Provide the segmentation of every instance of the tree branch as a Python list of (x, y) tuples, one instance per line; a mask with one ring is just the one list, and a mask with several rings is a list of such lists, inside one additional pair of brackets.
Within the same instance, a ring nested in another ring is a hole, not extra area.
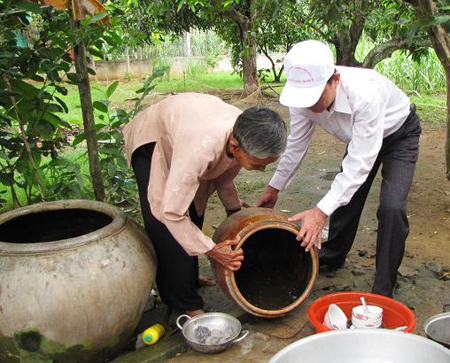
[[(382, 60), (390, 57), (394, 51), (401, 49), (409, 49), (407, 39), (393, 39), (378, 45), (373, 48), (366, 56), (363, 62), (362, 66), (365, 68), (373, 68)], [(422, 47), (428, 47), (432, 45), (428, 39), (425, 39), (420, 41), (415, 42), (415, 45)]]
[(235, 9), (234, 8), (230, 8), (228, 11), (229, 17), (236, 22), (243, 28), (248, 27), (249, 19)]

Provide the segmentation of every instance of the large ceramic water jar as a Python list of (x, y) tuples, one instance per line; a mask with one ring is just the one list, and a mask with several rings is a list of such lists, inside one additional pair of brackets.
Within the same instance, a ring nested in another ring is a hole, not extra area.
[(318, 273), (318, 256), (314, 248), (307, 252), (300, 245), (296, 238), (299, 231), (298, 225), (288, 221), (287, 217), (270, 209), (262, 208), (249, 208), (239, 211), (228, 218), (218, 227), (212, 239), (217, 243), (229, 239), (240, 237), (240, 241), (236, 248), (242, 248), (244, 252), (244, 259), (241, 267), (238, 271), (234, 272), (211, 260), (214, 273), (221, 288), (227, 294), (242, 308), (253, 315), (265, 317), (276, 317), (283, 316), (301, 305), (311, 292)]
[(122, 350), (139, 322), (155, 278), (156, 260), (153, 248), (147, 236), (138, 225), (117, 208), (104, 203), (85, 200), (69, 200), (38, 204), (14, 210), (0, 215), (0, 362), (50, 361), (57, 362), (102, 362), (113, 357)]

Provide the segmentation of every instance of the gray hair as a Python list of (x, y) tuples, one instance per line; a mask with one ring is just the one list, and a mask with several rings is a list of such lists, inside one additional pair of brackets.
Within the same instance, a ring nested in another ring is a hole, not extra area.
[(233, 136), (238, 142), (241, 149), (251, 156), (261, 159), (275, 156), (279, 156), (285, 151), (287, 140), (287, 131), (285, 123), (278, 113), (268, 108), (264, 107), (255, 106), (244, 111), (237, 119), (233, 129)]

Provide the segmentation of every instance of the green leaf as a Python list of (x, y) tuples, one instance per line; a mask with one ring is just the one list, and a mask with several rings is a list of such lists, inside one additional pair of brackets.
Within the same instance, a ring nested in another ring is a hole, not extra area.
[(65, 112), (65, 113), (69, 113), (69, 110), (65, 102), (61, 99), (55, 96), (55, 98), (60, 105), (61, 105)]
[(450, 22), (450, 15), (439, 15), (441, 16), (436, 16), (433, 23), (437, 25), (440, 24)]
[(10, 81), (11, 87), (13, 91), (18, 93), (27, 99), (31, 99), (35, 98), (38, 94), (39, 93), (39, 89), (28, 83), (18, 79), (11, 79)]
[(111, 149), (107, 147), (99, 147), (99, 153), (109, 155), (116, 155), (117, 153), (117, 149)]
[(106, 97), (109, 99), (118, 87), (119, 83), (118, 81), (115, 81), (108, 87), (106, 93)]
[(45, 80), (44, 78), (36, 74), (35, 74), (31, 76), (30, 75), (30, 79), (37, 82), (44, 82)]
[(87, 67), (87, 72), (90, 74), (95, 76), (96, 75), (96, 71), (93, 69), (89, 67)]
[(0, 183), (6, 186), (10, 186), (14, 184), (14, 180), (11, 174), (1, 173), (0, 174)]
[(104, 12), (97, 14), (86, 21), (82, 21), (87, 25), (90, 25), (96, 23), (102, 19), (108, 16), (108, 13)]
[(77, 145), (83, 141), (85, 140), (85, 135), (86, 134), (82, 133), (77, 135), (74, 137), (73, 143), (72, 141), (72, 146), (76, 146)]
[(51, 124), (54, 128), (58, 128), (61, 124), (61, 119), (57, 116), (52, 113), (48, 112), (44, 112), (43, 116), (42, 114), (42, 119), (46, 121)]
[(42, 9), (40, 6), (34, 3), (24, 0), (20, 1), (15, 4), (16, 7), (33, 13), (40, 14), (41, 14), (43, 10)]
[(58, 104), (54, 103), (50, 103), (46, 105), (46, 111), (50, 112), (54, 112), (58, 113), (59, 112), (63, 112), (63, 108)]
[(0, 158), (1, 158), (7, 161), (10, 161), (10, 159), (4, 152), (0, 151)]
[(100, 101), (96, 101), (93, 103), (93, 107), (99, 111), (104, 113), (108, 113), (108, 108), (106, 104)]
[(96, 136), (97, 140), (109, 140), (110, 138), (109, 134), (105, 132), (98, 132)]
[(75, 73), (67, 73), (67, 77), (69, 80), (70, 81), (75, 84), (79, 83), (78, 82), (77, 77)]
[(89, 53), (100, 58), (100, 59), (104, 59), (104, 55), (103, 52), (93, 47), (89, 47), (88, 49)]
[(68, 91), (65, 87), (59, 86), (57, 86), (55, 87), (58, 92), (63, 95), (66, 96), (68, 95)]

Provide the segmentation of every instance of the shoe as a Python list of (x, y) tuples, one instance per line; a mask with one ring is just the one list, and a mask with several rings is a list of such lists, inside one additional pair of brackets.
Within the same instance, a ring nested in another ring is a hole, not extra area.
[(319, 263), (319, 265), (320, 269), (325, 268), (329, 270), (336, 270), (342, 267), (345, 263), (345, 256), (344, 259), (336, 259), (329, 256), (335, 254), (335, 252), (322, 248), (322, 249), (318, 251)]
[(322, 272), (333, 272), (337, 270), (342, 267), (345, 263), (345, 259), (343, 260), (327, 260), (319, 257), (319, 271)]

